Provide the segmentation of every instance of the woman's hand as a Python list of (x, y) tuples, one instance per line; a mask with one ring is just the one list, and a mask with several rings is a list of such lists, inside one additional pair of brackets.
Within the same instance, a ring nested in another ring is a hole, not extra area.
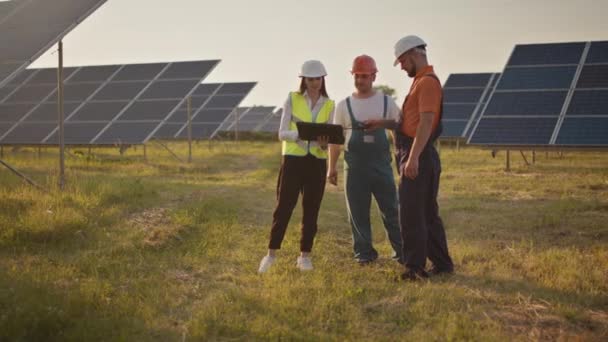
[(324, 149), (323, 150), (327, 149), (329, 142), (329, 137), (327, 136), (321, 136), (317, 137), (317, 142), (320, 148)]

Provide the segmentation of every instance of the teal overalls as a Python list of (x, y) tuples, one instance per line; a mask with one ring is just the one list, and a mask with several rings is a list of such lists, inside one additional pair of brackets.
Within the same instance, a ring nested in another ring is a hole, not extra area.
[[(375, 260), (378, 256), (378, 252), (373, 248), (370, 217), (371, 201), (372, 193), (375, 198), (381, 213), (383, 222), (392, 247), (395, 252), (393, 258), (401, 262), (402, 244), (398, 218), (398, 198), (391, 165), (390, 145), (384, 128), (371, 131), (363, 131), (363, 123), (356, 120), (354, 116), (349, 96), (346, 101), (349, 114), (352, 124), (352, 132), (345, 155), (345, 191), (348, 215), (352, 230), (355, 259), (359, 262), (367, 262)], [(387, 114), (387, 98), (385, 94), (384, 100), (383, 119)]]

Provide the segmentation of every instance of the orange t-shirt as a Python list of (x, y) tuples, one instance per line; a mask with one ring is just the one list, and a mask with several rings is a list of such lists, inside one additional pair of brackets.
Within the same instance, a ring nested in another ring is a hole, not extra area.
[(440, 83), (435, 78), (428, 76), (424, 76), (430, 74), (435, 75), (434, 70), (432, 66), (428, 66), (417, 73), (412, 84), (407, 100), (402, 107), (402, 115), (404, 115), (402, 122), (401, 131), (406, 135), (413, 138), (415, 137), (420, 120), (420, 113), (425, 113), (430, 112), (434, 113), (433, 128), (433, 132), (439, 124), (442, 98), (442, 88)]

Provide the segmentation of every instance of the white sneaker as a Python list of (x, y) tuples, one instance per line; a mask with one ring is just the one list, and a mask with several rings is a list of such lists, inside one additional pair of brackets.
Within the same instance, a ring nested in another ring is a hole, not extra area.
[(258, 271), (258, 273), (263, 274), (261, 273), (266, 273), (272, 265), (275, 262), (276, 258), (275, 256), (271, 256), (265, 255), (267, 256), (264, 256), (260, 263)]
[(303, 257), (301, 256), (297, 258), (297, 267), (302, 271), (309, 271), (313, 270), (313, 267), (312, 262), (310, 257)]

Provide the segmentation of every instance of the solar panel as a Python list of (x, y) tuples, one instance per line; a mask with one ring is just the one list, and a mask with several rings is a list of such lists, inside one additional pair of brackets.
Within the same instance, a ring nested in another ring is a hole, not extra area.
[(470, 144), (530, 146), (541, 145), (593, 147), (606, 146), (608, 142), (608, 41), (523, 45), (516, 46), (497, 86), (484, 109), (482, 116), (469, 140)]
[(487, 98), (487, 94), (491, 92), (493, 87), (494, 81), (498, 76), (492, 73), (464, 73), (460, 74), (451, 74), (446, 81), (443, 88), (444, 95), (443, 100), (443, 127), (442, 138), (454, 139), (466, 137), (466, 131), (472, 121), (482, 106), (482, 99)]
[[(67, 125), (75, 129), (82, 128), (82, 132), (74, 133), (66, 131), (66, 143), (91, 144), (144, 143), (168, 116), (175, 112), (201, 81), (219, 61), (202, 61), (124, 65), (92, 66), (70, 68), (65, 79), (64, 110)], [(0, 135), (0, 144), (54, 144), (57, 128), (57, 103), (56, 85), (50, 82), (51, 75), (56, 75), (56, 69), (33, 69), (26, 78), (21, 78), (24, 83), (9, 87), (0, 106), (0, 120), (14, 125)], [(24, 127), (46, 127), (54, 125), (51, 131), (42, 133), (42, 129), (27, 131)], [(187, 71), (193, 72), (188, 77), (179, 79)]]
[(279, 108), (278, 110), (267, 117), (266, 122), (261, 125), (258, 129), (261, 132), (277, 133), (279, 131), (281, 118), (283, 109)]
[[(192, 123), (192, 136), (198, 139), (212, 139), (215, 135), (221, 123)], [(187, 130), (183, 130), (176, 136), (183, 139), (187, 137)]]
[(0, 58), (0, 87), (4, 86), (12, 78), (16, 76), (32, 62), (103, 4), (106, 0), (14, 0), (7, 3), (5, 1), (0, 8), (0, 44), (3, 48), (3, 52)]
[(241, 110), (236, 113), (240, 113), (238, 124), (234, 121), (224, 130), (231, 131), (237, 129), (241, 132), (251, 132), (258, 131), (258, 128), (266, 122), (267, 117), (273, 113), (275, 107), (265, 106), (257, 106), (253, 107), (250, 107), (246, 110)]
[[(244, 82), (242, 83), (227, 83), (199, 84), (195, 91), (191, 94), (192, 116), (192, 122), (193, 124), (192, 135), (194, 139), (204, 139), (213, 138), (221, 126), (235, 109), (249, 93), (257, 83)], [(178, 111), (174, 112), (164, 123), (161, 128), (155, 133), (154, 137), (160, 139), (187, 138), (187, 106), (185, 101)], [(174, 129), (179, 123), (180, 127), (176, 132)], [(214, 132), (208, 132), (213, 128)], [(194, 128), (196, 123), (197, 129)]]

